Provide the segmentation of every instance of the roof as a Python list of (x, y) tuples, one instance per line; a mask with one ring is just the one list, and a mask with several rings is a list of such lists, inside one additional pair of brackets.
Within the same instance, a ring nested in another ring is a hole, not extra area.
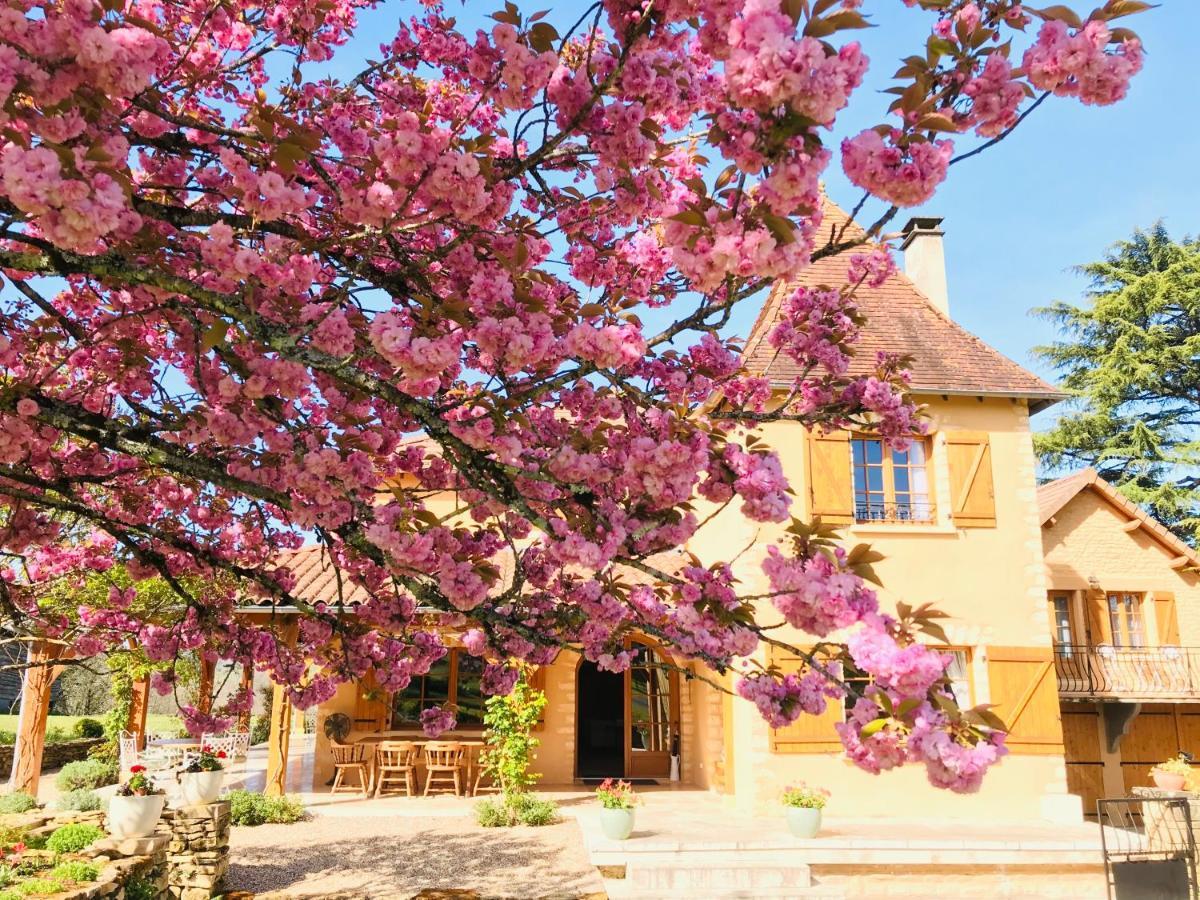
[[(897, 271), (876, 289), (864, 284), (855, 292), (859, 310), (867, 319), (854, 346), (857, 355), (851, 362), (850, 375), (866, 375), (874, 371), (876, 355), (879, 351), (910, 356), (911, 389), (917, 393), (929, 393), (1008, 396), (1030, 399), (1033, 413), (1066, 397), (1064, 393), (980, 340), (937, 309), (909, 278)], [(776, 352), (765, 339), (776, 321), (782, 300), (798, 286), (843, 285), (846, 279), (849, 256), (845, 253), (816, 260), (792, 278), (777, 282), (763, 306), (747, 340), (745, 355), (750, 370), (767, 377), (778, 386), (790, 386), (801, 371), (794, 361)], [(847, 213), (822, 194), (823, 219), (816, 246), (826, 237), (845, 227), (844, 239), (865, 236), (863, 229), (851, 221)]]
[(1185, 557), (1191, 566), (1200, 565), (1196, 551), (1139, 506), (1131, 501), (1098, 474), (1097, 469), (1089, 468), (1039, 486), (1037, 490), (1040, 523), (1045, 528), (1063, 508), (1083, 490), (1090, 489), (1094, 491), (1118, 510), (1128, 515), (1130, 521), (1135, 521), (1163, 546), (1178, 557)]

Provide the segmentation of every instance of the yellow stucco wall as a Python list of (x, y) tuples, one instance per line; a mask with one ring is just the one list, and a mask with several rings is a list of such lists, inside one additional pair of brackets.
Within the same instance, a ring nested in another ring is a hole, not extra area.
[[(1036, 501), (1035, 465), (1026, 404), (1006, 399), (924, 397), (932, 422), (930, 465), (937, 509), (935, 523), (928, 525), (880, 525), (847, 527), (844, 532), (848, 545), (866, 541), (886, 556), (875, 567), (885, 586), (878, 592), (883, 609), (893, 609), (899, 600), (914, 605), (930, 601), (952, 618), (945, 625), (952, 644), (970, 649), (975, 703), (989, 702), (987, 646), (1049, 648), (1050, 630)], [(961, 797), (929, 786), (919, 767), (873, 776), (848, 766), (837, 753), (803, 754), (772, 752), (769, 729), (750, 705), (735, 699), (732, 705), (734, 803), (762, 811), (775, 805), (781, 788), (801, 779), (830, 789), (836, 797), (831, 812), (855, 816), (910, 814), (917, 803), (922, 815), (1006, 818), (1076, 818), (1079, 802), (1067, 794), (1062, 754), (1011, 755), (989, 773), (981, 793)], [(981, 431), (990, 434), (997, 525), (993, 528), (956, 528), (949, 516), (950, 474), (943, 446), (947, 431)], [(732, 509), (717, 516), (690, 545), (705, 562), (748, 548), (739, 558), (735, 570), (747, 594), (766, 589), (759, 564), (776, 531), (749, 522)], [(785, 472), (796, 492), (795, 515), (810, 518), (803, 428), (790, 422), (765, 427), (766, 442), (779, 450)], [(812, 640), (785, 627), (777, 632), (779, 638), (802, 645)], [(765, 602), (759, 609), (759, 622), (777, 622), (780, 616)]]
[[(1155, 591), (1172, 591), (1175, 595), (1181, 645), (1200, 646), (1200, 578), (1170, 568), (1169, 564), (1178, 554), (1165, 547), (1144, 528), (1129, 533), (1122, 526), (1131, 518), (1090, 488), (1085, 488), (1062, 508), (1042, 531), (1046, 576), (1050, 590), (1089, 590), (1089, 579), (1095, 579), (1101, 590), (1137, 592), (1151, 594)], [(1144, 618), (1148, 632), (1155, 628), (1155, 615), (1148, 609)], [(1157, 635), (1147, 634), (1150, 644), (1158, 644)]]

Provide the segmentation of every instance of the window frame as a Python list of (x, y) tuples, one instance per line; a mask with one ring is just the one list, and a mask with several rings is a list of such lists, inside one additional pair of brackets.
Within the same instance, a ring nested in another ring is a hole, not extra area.
[[(932, 459), (932, 440), (926, 435), (910, 436), (911, 445), (921, 445), (924, 460), (919, 467), (910, 462), (899, 465), (894, 460), (895, 451), (879, 435), (863, 432), (850, 432), (848, 440), (852, 516), (854, 524), (863, 526), (896, 525), (926, 526), (936, 524), (938, 520), (935, 498)], [(911, 514), (908, 518), (898, 516), (897, 493), (909, 495), (908, 507), (911, 513), (916, 508), (911, 473), (918, 468), (923, 470), (926, 484), (925, 499), (927, 514), (921, 518)], [(877, 518), (860, 516), (857, 481), (858, 470), (864, 470), (864, 484), (869, 506), (870, 497), (881, 494), (883, 498), (884, 516)], [(868, 460), (865, 445), (868, 441), (880, 444), (881, 462), (876, 465), (865, 461), (860, 466), (855, 457), (856, 444), (864, 444), (863, 459)], [(877, 467), (881, 470), (882, 492), (871, 490), (867, 471)], [(901, 492), (896, 491), (896, 472), (899, 467), (909, 472), (909, 489)]]
[[(1145, 616), (1145, 594), (1141, 592), (1127, 591), (1109, 591), (1104, 595), (1109, 628), (1111, 645), (1116, 648), (1125, 649), (1143, 649), (1147, 647), (1147, 632)], [(1134, 641), (1135, 630), (1129, 626), (1136, 621), (1136, 641)]]
[[(405, 730), (421, 726), (419, 719), (397, 719), (396, 702), (420, 679), (421, 687), (420, 708), (425, 709), (425, 690), (427, 675), (415, 675), (412, 679), (408, 688), (392, 693), (389, 703), (389, 725), (392, 730)], [(466, 652), (463, 648), (449, 648), (445, 658), (449, 663), (447, 698), (444, 702), (448, 707), (458, 708), (459, 678), (459, 663), (462, 654)], [(455, 731), (482, 731), (486, 727), (481, 717), (480, 722), (464, 722), (460, 720), (456, 721)], [(485, 660), (480, 659), (481, 664), (486, 664)]]

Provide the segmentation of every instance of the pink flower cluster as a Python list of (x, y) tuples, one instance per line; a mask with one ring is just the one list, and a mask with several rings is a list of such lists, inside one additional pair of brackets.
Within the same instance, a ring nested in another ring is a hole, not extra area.
[(772, 603), (792, 626), (813, 635), (822, 636), (854, 624), (877, 610), (876, 595), (866, 587), (861, 577), (847, 569), (845, 551), (839, 548), (831, 554), (817, 553), (809, 557), (785, 555), (778, 546), (770, 546), (762, 565), (773, 593)]
[(778, 321), (768, 335), (768, 342), (805, 369), (818, 366), (835, 375), (842, 375), (848, 370), (850, 359), (849, 348), (859, 331), (852, 318), (855, 309), (853, 303), (845, 298), (836, 290), (799, 287), (786, 296), (779, 308)]
[(874, 128), (842, 141), (843, 167), (848, 179), (883, 200), (902, 207), (919, 205), (927, 201), (946, 176), (954, 145), (949, 140), (914, 141), (902, 146), (898, 144), (898, 131), (890, 131), (886, 141)]
[(832, 680), (816, 670), (811, 669), (802, 675), (788, 674), (778, 678), (756, 673), (737, 679), (736, 688), (738, 695), (753, 702), (765, 720), (774, 728), (782, 728), (791, 724), (803, 714), (818, 715), (825, 710), (828, 698), (841, 697), (841, 689)]
[(1015, 125), (1018, 118), (1018, 107), (1027, 94), (1022, 82), (1013, 77), (1012, 66), (1004, 55), (997, 51), (988, 55), (980, 73), (968, 81), (962, 92), (973, 100), (969, 119), (979, 136), (994, 137)]
[(446, 732), (454, 729), (457, 724), (455, 713), (446, 708), (434, 706), (423, 709), (420, 714), (420, 724), (425, 735), (432, 739), (436, 739)]
[(1087, 105), (1109, 105), (1124, 98), (1131, 78), (1142, 68), (1143, 54), (1140, 41), (1135, 38), (1122, 41), (1113, 53), (1107, 52), (1111, 36), (1105, 23), (1098, 20), (1088, 21), (1081, 30), (1072, 34), (1064, 21), (1052, 20), (1042, 24), (1036, 43), (1026, 51), (1023, 61), (1029, 80), (1036, 88), (1053, 91), (1057, 96), (1075, 96)]

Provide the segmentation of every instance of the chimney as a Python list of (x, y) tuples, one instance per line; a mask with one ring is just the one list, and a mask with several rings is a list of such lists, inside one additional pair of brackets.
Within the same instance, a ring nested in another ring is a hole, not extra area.
[(904, 272), (926, 296), (934, 307), (950, 318), (943, 245), (942, 219), (937, 217), (913, 217), (902, 229), (903, 240), (901, 245), (904, 255)]

